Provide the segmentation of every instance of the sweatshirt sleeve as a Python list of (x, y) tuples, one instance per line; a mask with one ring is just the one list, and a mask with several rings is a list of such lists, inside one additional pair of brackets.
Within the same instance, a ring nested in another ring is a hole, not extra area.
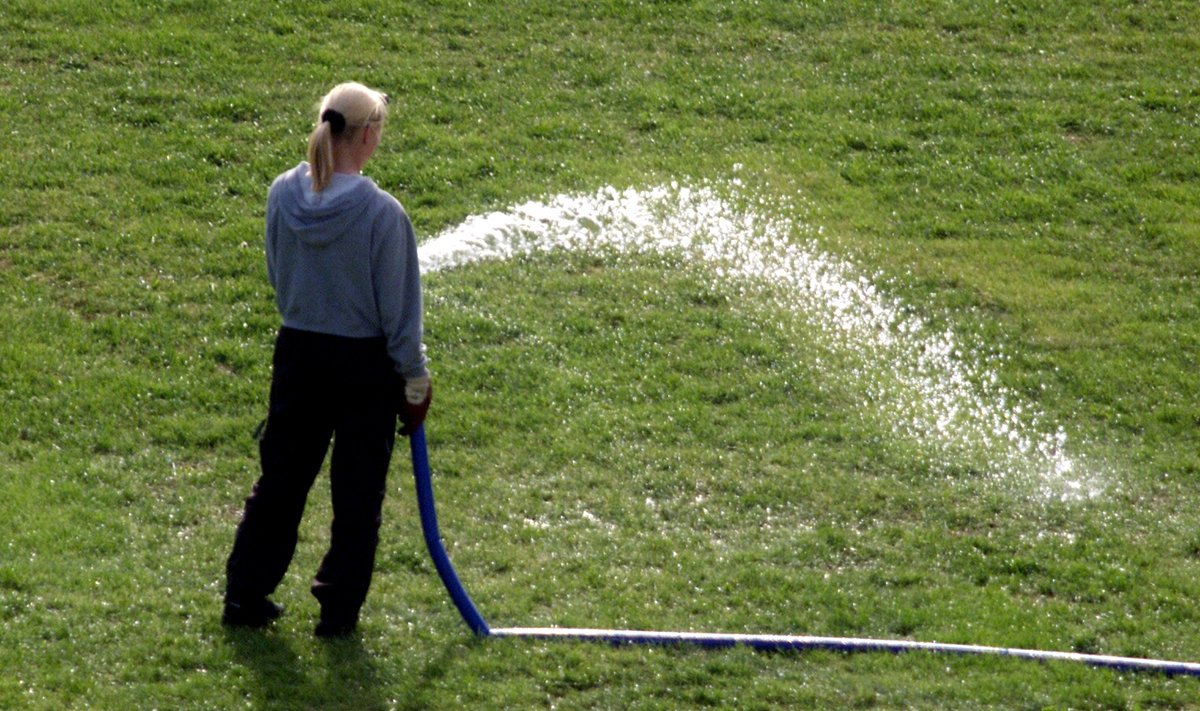
[(269, 188), (266, 203), (265, 232), (264, 247), (268, 279), (273, 289), (277, 288), (278, 264), (277, 254), (279, 238), (280, 219), (282, 219), (280, 202), (285, 180), (290, 171), (276, 177)]
[(268, 279), (272, 289), (276, 288), (276, 257), (275, 253), (277, 238), (278, 209), (273, 189), (268, 197), (266, 213), (264, 248)]
[(429, 376), (423, 340), (423, 310), (417, 245), (411, 221), (398, 202), (389, 196), (389, 204), (380, 217), (372, 245), (373, 258), (372, 280), (382, 328), (388, 343), (388, 350), (398, 373), (407, 379)]

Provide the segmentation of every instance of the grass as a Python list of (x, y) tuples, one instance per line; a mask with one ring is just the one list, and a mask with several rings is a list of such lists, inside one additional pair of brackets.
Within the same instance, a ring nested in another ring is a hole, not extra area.
[(935, 465), (860, 415), (862, 393), (829, 382), (845, 363), (811, 360), (812, 343), (792, 315), (714, 284), (702, 270), (666, 257), (539, 255), (427, 277), (428, 335), (438, 394), (428, 429), (443, 528), (459, 573), (491, 623), (879, 636), (1198, 660), (1200, 413), (1197, 154), (1200, 114), (1198, 11), (1190, 2), (909, 3), (659, 2), (391, 3), (65, 2), (16, 0), (0, 11), (0, 111), (6, 116), (0, 178), (0, 505), (0, 708), (913, 708), (1189, 708), (1200, 695), (1194, 680), (995, 659), (637, 648), (469, 639), (423, 553), (405, 457), (396, 457), (376, 580), (358, 641), (322, 645), (310, 636), (316, 606), (304, 590), (323, 548), (329, 506), (318, 484), (294, 565), (278, 596), (289, 612), (269, 633), (225, 632), (218, 623), (224, 557), (257, 465), (250, 433), (264, 412), (275, 313), (259, 247), (267, 183), (301, 158), (312, 105), (332, 83), (354, 77), (397, 96), (394, 116), (369, 173), (404, 201), (423, 240), (467, 216), (546, 194), (738, 175), (766, 195), (799, 195), (824, 247), (855, 261), (888, 293), (1002, 358), (997, 374), (1111, 473), (1105, 497), (1072, 505), (1023, 496), (968, 469)]

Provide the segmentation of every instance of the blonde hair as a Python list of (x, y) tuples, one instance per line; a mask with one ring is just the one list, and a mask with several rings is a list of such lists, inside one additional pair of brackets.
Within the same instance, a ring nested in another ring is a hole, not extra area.
[(333, 177), (335, 148), (338, 142), (357, 137), (362, 128), (371, 123), (382, 123), (387, 115), (388, 95), (355, 82), (347, 82), (335, 86), (322, 100), (319, 106), (316, 126), (310, 135), (307, 154), (314, 191), (320, 192), (328, 186)]

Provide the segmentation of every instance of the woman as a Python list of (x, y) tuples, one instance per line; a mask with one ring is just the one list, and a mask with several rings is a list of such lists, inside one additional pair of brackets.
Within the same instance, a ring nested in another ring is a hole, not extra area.
[(283, 323), (276, 340), (268, 417), (260, 438), (261, 475), (248, 498), (228, 563), (223, 623), (260, 628), (279, 616), (283, 608), (268, 599), (280, 582), (293, 556), (306, 497), (333, 440), (330, 470), (333, 513), (330, 545), (310, 589), (322, 607), (317, 636), (343, 636), (354, 632), (372, 577), (386, 479), (399, 415), (406, 435), (423, 422), (432, 391), (422, 340), (422, 310), (418, 259), (412, 226), (400, 202), (359, 173), (378, 147), (388, 108), (388, 96), (355, 82), (337, 85), (321, 102), (316, 126), (309, 139), (308, 160), (277, 177), (269, 190), (266, 224), (266, 263)]

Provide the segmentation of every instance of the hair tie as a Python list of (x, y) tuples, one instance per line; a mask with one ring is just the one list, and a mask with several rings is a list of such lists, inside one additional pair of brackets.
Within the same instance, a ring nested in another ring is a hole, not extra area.
[(346, 128), (346, 119), (340, 112), (334, 109), (326, 109), (321, 115), (321, 121), (330, 123), (331, 129), (334, 134), (339, 134)]

